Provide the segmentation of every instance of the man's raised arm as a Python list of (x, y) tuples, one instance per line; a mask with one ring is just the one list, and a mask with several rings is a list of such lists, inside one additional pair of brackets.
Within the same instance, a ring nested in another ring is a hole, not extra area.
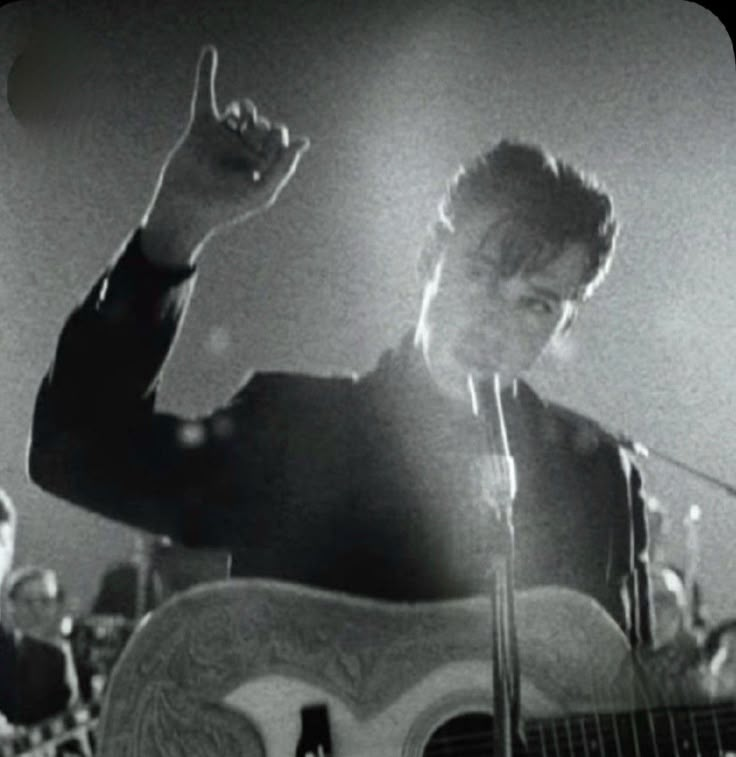
[(308, 144), (306, 138), (290, 141), (285, 127), (270, 125), (249, 101), (234, 102), (220, 115), (215, 98), (217, 51), (207, 46), (200, 55), (189, 117), (185, 129), (163, 164), (148, 211), (121, 251), (64, 325), (52, 366), (42, 382), (35, 408), (28, 460), (30, 478), (51, 493), (125, 523), (187, 540), (207, 540), (207, 534), (192, 534), (201, 525), (194, 509), (200, 507), (207, 482), (222, 473), (224, 440), (210, 428), (218, 421), (217, 414), (196, 424), (154, 411), (155, 396), (163, 365), (173, 345), (191, 291), (196, 262), (208, 239), (218, 230), (243, 221), (271, 206), (294, 172)]

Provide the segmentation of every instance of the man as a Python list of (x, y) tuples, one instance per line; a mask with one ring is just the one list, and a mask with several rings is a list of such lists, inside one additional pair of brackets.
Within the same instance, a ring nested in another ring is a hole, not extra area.
[[(72, 619), (67, 613), (64, 590), (55, 571), (37, 566), (26, 566), (12, 571), (7, 580), (7, 595), (9, 620), (17, 636), (23, 639), (32, 639), (52, 646), (62, 653), (64, 660), (64, 670), (61, 676), (71, 693), (68, 704), (78, 699), (80, 694), (80, 684), (76, 661), (69, 636), (72, 629)], [(49, 680), (57, 677), (56, 673), (49, 672)]]
[(8, 576), (6, 591), (8, 602), (8, 608), (12, 625), (20, 632), (49, 643), (57, 643), (62, 637), (62, 628), (65, 611), (64, 593), (55, 571), (34, 566), (25, 566), (14, 571)]
[[(76, 680), (65, 655), (57, 646), (22, 632), (17, 627), (10, 630), (0, 626), (0, 715), (0, 719), (14, 725), (31, 725), (63, 712), (76, 698)], [(0, 490), (0, 568), (7, 571), (11, 565), (15, 533), (15, 511), (10, 498)], [(8, 585), (9, 602), (12, 607), (15, 600), (13, 586)], [(5, 578), (5, 574), (0, 572), (0, 584)]]
[(708, 689), (712, 683), (708, 668), (706, 650), (703, 643), (704, 629), (696, 624), (700, 619), (697, 609), (689, 597), (684, 577), (678, 569), (664, 564), (652, 564), (650, 574), (653, 613), (655, 622), (655, 631), (652, 645), (641, 652), (640, 659), (647, 673), (648, 681), (658, 692), (660, 700), (672, 705), (709, 701), (713, 693)]
[(500, 374), (511, 451), (516, 461), (518, 489), (515, 505), (517, 587), (562, 583), (594, 597), (637, 642), (650, 639), (644, 513), (638, 477), (611, 436), (588, 421), (544, 402), (518, 378), (553, 337), (570, 326), (579, 305), (602, 279), (611, 261), (615, 229), (610, 199), (570, 167), (553, 161), (534, 146), (503, 143), (456, 176), (420, 260), (424, 294), (416, 331), (383, 355), (374, 371), (359, 379), (257, 373), (230, 402), (208, 417), (191, 421), (155, 411), (156, 388), (185, 311), (200, 254), (216, 232), (271, 207), (309, 145), (259, 116), (250, 101), (232, 104), (220, 115), (215, 98), (216, 50), (206, 47), (200, 58), (189, 122), (163, 166), (148, 212), (117, 258), (64, 325), (53, 366), (41, 385), (36, 405), (29, 458), (30, 477), (52, 493), (107, 516), (191, 545), (231, 548), (235, 575), (270, 577), (392, 600), (426, 600), (485, 593), (495, 515), (479, 503), (477, 462), (484, 452), (484, 430), (472, 410), (467, 378), (482, 386)]

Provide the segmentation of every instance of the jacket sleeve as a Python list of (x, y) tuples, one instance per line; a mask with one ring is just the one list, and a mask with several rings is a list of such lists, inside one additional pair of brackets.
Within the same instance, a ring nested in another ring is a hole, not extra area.
[[(28, 457), (29, 478), (50, 493), (102, 515), (148, 531), (166, 534), (179, 541), (198, 546), (230, 546), (235, 508), (225, 506), (217, 495), (218, 482), (228, 477), (228, 469), (234, 467), (229, 406), (204, 419), (190, 420), (154, 411), (161, 372), (174, 341), (192, 290), (194, 270), (170, 271), (153, 266), (141, 253), (141, 235), (138, 229), (64, 325), (52, 366), (41, 383), (35, 406)], [(265, 435), (254, 432), (245, 446), (254, 449), (265, 442)]]
[(60, 713), (64, 712), (70, 705), (74, 704), (78, 697), (78, 685), (75, 672), (70, 666), (70, 662), (63, 651), (57, 647), (50, 645), (46, 653), (49, 659), (47, 684), (48, 688), (46, 694), (49, 714)]

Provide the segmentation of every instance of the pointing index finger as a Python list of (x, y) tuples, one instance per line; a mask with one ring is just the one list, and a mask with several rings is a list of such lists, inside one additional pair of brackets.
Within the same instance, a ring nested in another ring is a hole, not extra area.
[(208, 44), (201, 49), (197, 65), (196, 78), (191, 107), (191, 115), (193, 119), (198, 115), (211, 114), (219, 119), (215, 87), (218, 62), (218, 54), (215, 45)]

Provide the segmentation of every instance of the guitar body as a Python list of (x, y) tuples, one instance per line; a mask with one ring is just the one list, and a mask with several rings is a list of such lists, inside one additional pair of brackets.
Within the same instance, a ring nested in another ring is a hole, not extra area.
[[(302, 708), (318, 705), (326, 707), (333, 754), (354, 757), (418, 757), (432, 752), (431, 743), (449, 727), (476, 713), (492, 712), (492, 672), (490, 658), (490, 602), (481, 599), (412, 604), (385, 603), (270, 581), (240, 580), (200, 586), (170, 601), (151, 616), (135, 634), (112, 677), (98, 732), (99, 757), (292, 757), (302, 732)], [(542, 588), (518, 594), (516, 606), (522, 673), (522, 708), (525, 716), (544, 718), (599, 708), (608, 711), (633, 709), (635, 682), (626, 636), (594, 600), (566, 589)]]

